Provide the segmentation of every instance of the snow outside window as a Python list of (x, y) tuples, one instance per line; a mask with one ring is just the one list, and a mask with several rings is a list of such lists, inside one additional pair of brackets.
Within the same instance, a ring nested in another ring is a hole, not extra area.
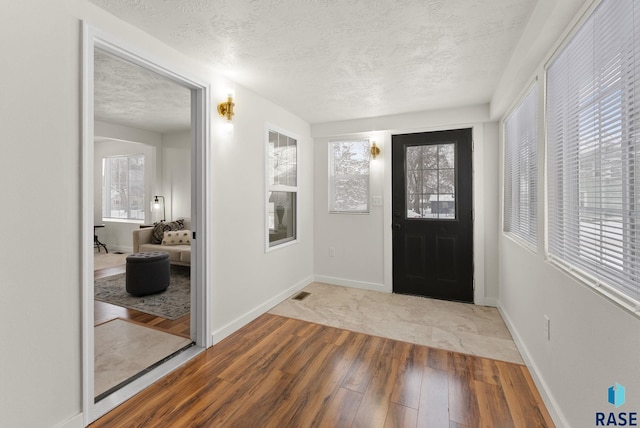
[(370, 145), (368, 140), (360, 140), (356, 141), (339, 141), (329, 142), (329, 213), (369, 213), (369, 187), (370, 165)]
[(108, 157), (103, 158), (102, 215), (103, 219), (144, 220), (145, 216), (144, 195), (144, 155), (139, 154), (135, 155), (128, 155)]

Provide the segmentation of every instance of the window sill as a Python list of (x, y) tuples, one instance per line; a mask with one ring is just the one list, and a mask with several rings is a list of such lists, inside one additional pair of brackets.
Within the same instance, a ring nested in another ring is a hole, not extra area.
[(268, 242), (267, 247), (265, 252), (269, 252), (277, 250), (291, 246), (299, 243), (299, 239), (295, 238), (297, 239), (287, 240), (275, 241), (275, 245), (271, 246), (270, 247)]
[(626, 312), (640, 319), (640, 302), (619, 292), (615, 289), (597, 280), (590, 275), (563, 262), (548, 254), (547, 255), (547, 261), (583, 286), (621, 308)]
[(511, 232), (509, 232), (503, 231), (504, 236), (534, 254), (538, 254), (537, 247), (516, 235)]
[(131, 224), (140, 225), (145, 224), (144, 220), (123, 219), (107, 218), (103, 218), (101, 222), (108, 223)]
[(329, 214), (332, 215), (369, 215), (370, 213), (370, 211), (329, 211)]

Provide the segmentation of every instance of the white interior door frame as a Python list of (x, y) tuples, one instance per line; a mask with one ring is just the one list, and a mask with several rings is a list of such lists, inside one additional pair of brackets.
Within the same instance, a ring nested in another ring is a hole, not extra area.
[[(82, 27), (82, 198), (82, 276), (82, 394), (83, 422), (85, 426), (175, 368), (187, 361), (212, 344), (210, 307), (207, 303), (211, 294), (211, 263), (205, 261), (210, 260), (212, 238), (207, 227), (211, 213), (208, 209), (211, 198), (211, 168), (209, 148), (210, 109), (209, 100), (210, 89), (208, 84), (180, 73), (119, 40), (83, 22)], [(93, 201), (94, 153), (94, 52), (97, 47), (102, 50), (168, 78), (191, 90), (191, 114), (192, 144), (191, 157), (192, 227), (197, 236), (193, 241), (192, 270), (192, 313), (191, 320), (192, 336), (196, 345), (96, 404), (94, 400), (94, 289), (93, 233), (94, 211)]]

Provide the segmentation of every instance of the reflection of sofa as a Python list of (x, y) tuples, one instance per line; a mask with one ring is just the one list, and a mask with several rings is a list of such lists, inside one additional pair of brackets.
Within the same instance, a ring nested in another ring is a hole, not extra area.
[[(133, 253), (144, 252), (162, 251), (169, 254), (169, 260), (171, 264), (177, 265), (190, 266), (191, 254), (191, 247), (190, 243), (187, 245), (174, 244), (170, 245), (156, 244), (152, 243), (154, 229), (153, 227), (133, 230)], [(189, 229), (189, 225), (185, 223), (185, 229)]]

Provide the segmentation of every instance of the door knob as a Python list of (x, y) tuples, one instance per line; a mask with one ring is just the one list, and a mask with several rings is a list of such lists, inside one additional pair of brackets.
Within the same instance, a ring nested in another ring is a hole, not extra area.
[(400, 230), (401, 228), (401, 224), (399, 223), (395, 223), (392, 225), (392, 229), (395, 230)]

